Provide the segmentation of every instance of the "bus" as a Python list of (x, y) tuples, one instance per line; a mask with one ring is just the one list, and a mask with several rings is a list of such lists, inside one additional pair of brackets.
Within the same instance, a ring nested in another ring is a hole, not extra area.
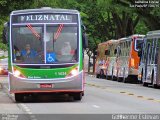
[(138, 82), (138, 66), (139, 68), (140, 57), (138, 55), (138, 51), (140, 51), (142, 43), (143, 43), (143, 39), (144, 35), (138, 35), (134, 34), (136, 35), (131, 35), (131, 36), (119, 39), (119, 45), (117, 47), (117, 52), (116, 65), (115, 74), (116, 72), (117, 81), (130, 82)]
[(108, 41), (107, 47), (108, 45), (106, 52), (107, 59), (106, 60), (106, 79), (111, 80), (115, 80), (116, 76), (116, 73), (114, 72), (116, 68), (116, 64), (117, 52), (117, 48), (119, 41), (120, 40), (112, 40)]
[[(47, 7), (43, 7), (45, 8), (20, 10), (12, 11), (10, 15), (10, 19), (9, 23), (7, 27), (9, 28), (8, 33), (8, 38), (9, 39), (5, 38), (9, 45), (9, 92), (14, 94), (17, 102), (23, 101), (25, 97), (29, 96), (33, 96), (37, 94), (58, 93), (67, 94), (72, 97), (76, 100), (81, 100), (84, 93), (84, 82), (83, 59), (83, 50), (87, 45), (87, 41), (85, 32), (85, 28), (81, 20), (79, 11), (75, 10), (65, 9), (56, 9)], [(6, 34), (4, 32), (4, 37)]]
[[(109, 67), (109, 68), (108, 68), (107, 63), (109, 61), (109, 57), (110, 53), (107, 52), (110, 52), (110, 49), (114, 49), (115, 44), (117, 43), (116, 40), (108, 40), (108, 41), (98, 44), (97, 53), (96, 60), (95, 69), (95, 73), (97, 78), (104, 78), (109, 76), (109, 73), (107, 73), (107, 69), (109, 69), (110, 69), (110, 66)], [(111, 58), (110, 60), (112, 60)]]
[(142, 82), (144, 87), (145, 86), (151, 85), (156, 88), (160, 86), (160, 55), (160, 30), (155, 30), (157, 31), (151, 31), (147, 33), (144, 39), (143, 48), (141, 52), (140, 50), (139, 56), (141, 56), (141, 60), (138, 73), (138, 80)]

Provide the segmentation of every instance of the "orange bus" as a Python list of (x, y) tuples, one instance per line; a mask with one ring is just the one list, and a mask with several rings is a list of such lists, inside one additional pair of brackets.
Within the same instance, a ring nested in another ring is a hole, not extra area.
[(117, 54), (116, 63), (116, 67), (115, 71), (114, 71), (116, 75), (117, 81), (130, 82), (137, 82), (138, 80), (138, 69), (140, 61), (140, 57), (138, 55), (138, 51), (140, 51), (142, 43), (143, 43), (143, 39), (144, 35), (133, 35), (128, 37), (119, 39), (119, 42), (117, 48)]

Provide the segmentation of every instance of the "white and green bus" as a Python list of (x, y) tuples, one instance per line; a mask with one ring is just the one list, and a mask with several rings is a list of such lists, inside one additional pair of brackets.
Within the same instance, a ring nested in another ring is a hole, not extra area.
[(19, 10), (11, 12), (10, 16), (10, 20), (8, 28), (8, 35), (4, 33), (9, 44), (9, 92), (15, 94), (15, 100), (18, 102), (24, 100), (24, 96), (32, 96), (38, 93), (61, 93), (68, 94), (74, 97), (75, 100), (80, 100), (84, 94), (84, 82), (83, 59), (83, 49), (87, 46), (87, 42), (84, 31), (85, 27), (83, 26), (81, 21), (80, 14), (77, 10), (61, 9), (55, 9), (46, 7), (46, 8), (37, 9), (33, 9)]

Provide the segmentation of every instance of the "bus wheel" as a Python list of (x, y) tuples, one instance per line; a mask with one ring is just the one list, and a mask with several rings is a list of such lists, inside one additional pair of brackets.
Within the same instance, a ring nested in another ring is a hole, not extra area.
[(81, 100), (82, 98), (82, 92), (78, 93), (74, 93), (73, 96), (74, 100)]
[(100, 73), (100, 78), (103, 78), (101, 79), (105, 78), (104, 72), (101, 68)]
[(84, 90), (82, 93), (82, 96), (84, 96)]
[(153, 84), (154, 89), (155, 88), (159, 88), (159, 87), (157, 84)]
[(112, 78), (112, 76), (106, 76), (107, 81), (108, 80), (111, 80)]
[(24, 98), (24, 94), (20, 93), (15, 93), (15, 98), (16, 102), (23, 102)]
[(123, 83), (127, 83), (126, 79), (123, 79)]
[(147, 88), (148, 84), (149, 83), (144, 82), (143, 81), (143, 86), (146, 86)]
[(122, 78), (121, 77), (117, 77), (117, 81), (120, 82), (122, 82)]
[(151, 82), (152, 80), (152, 85), (154, 88), (158, 88), (158, 85), (156, 84), (154, 84), (154, 72), (152, 72), (152, 77)]
[(140, 84), (143, 83), (143, 71), (142, 69), (141, 75)]
[(99, 78), (100, 75), (98, 74), (96, 74), (96, 78)]

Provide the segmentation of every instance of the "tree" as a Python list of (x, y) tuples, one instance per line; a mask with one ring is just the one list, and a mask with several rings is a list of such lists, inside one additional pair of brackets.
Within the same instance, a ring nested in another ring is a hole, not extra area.
[[(145, 24), (146, 24), (147, 27), (148, 25), (149, 30), (155, 30), (159, 29), (160, 23), (160, 10), (158, 5), (157, 7), (155, 3), (154, 5), (156, 6), (152, 7), (148, 6), (151, 4), (147, 4), (149, 5), (145, 7), (133, 7), (132, 10), (140, 16)], [(121, 5), (127, 7), (132, 4), (135, 4), (135, 0), (116, 0), (116, 3)]]

